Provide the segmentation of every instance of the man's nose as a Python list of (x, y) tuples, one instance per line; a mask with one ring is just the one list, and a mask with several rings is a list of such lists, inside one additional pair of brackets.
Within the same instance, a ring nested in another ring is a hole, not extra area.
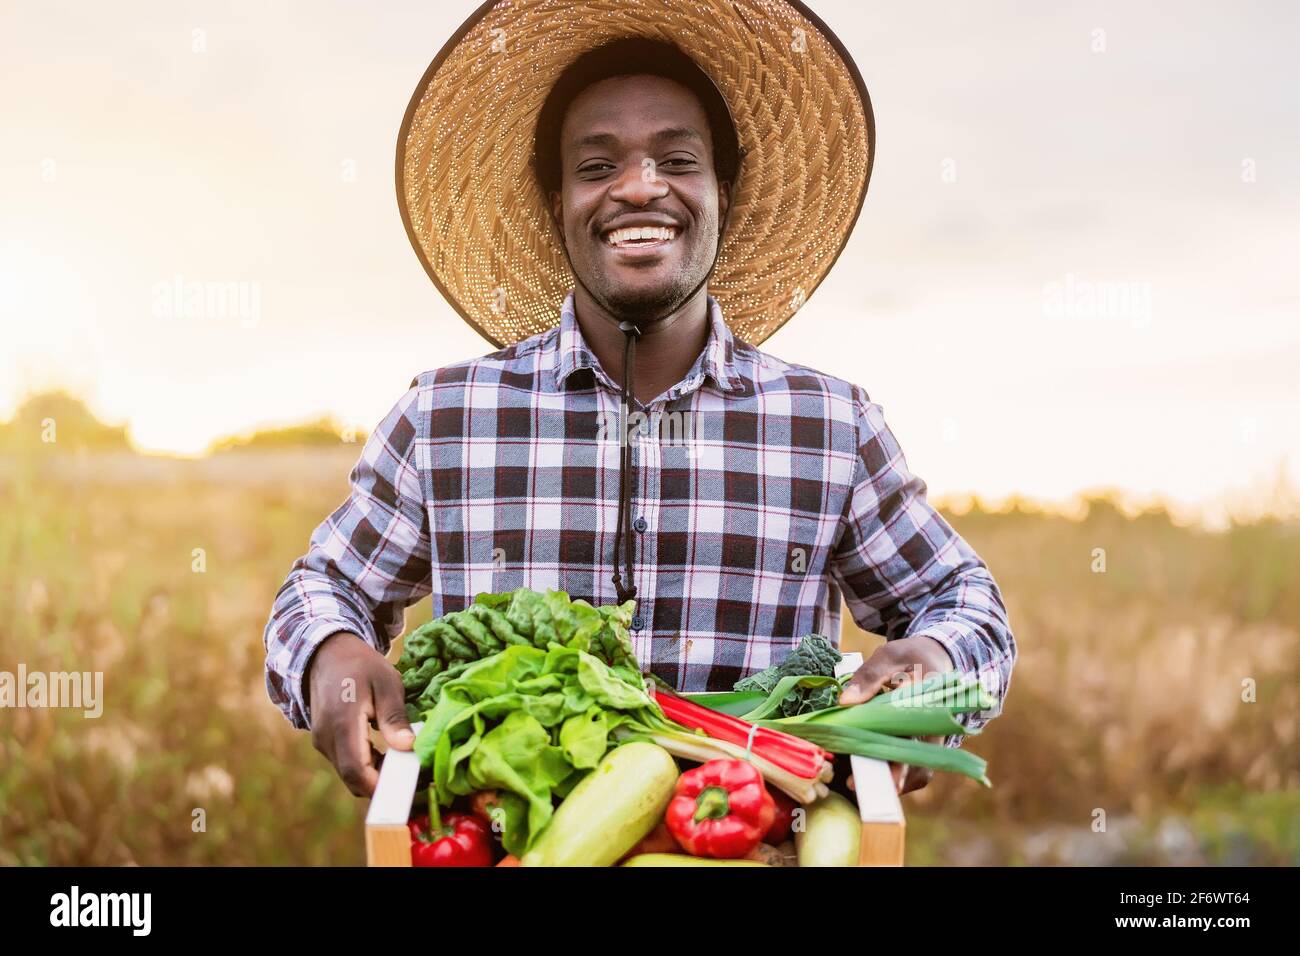
[(610, 192), (610, 198), (638, 206), (643, 206), (654, 200), (665, 197), (668, 193), (668, 186), (658, 174), (653, 159), (647, 157), (638, 165), (630, 165), (619, 175)]

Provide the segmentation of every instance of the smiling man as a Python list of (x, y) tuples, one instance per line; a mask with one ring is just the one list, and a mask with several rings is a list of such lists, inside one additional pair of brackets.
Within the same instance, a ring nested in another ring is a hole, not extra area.
[[(401, 679), (384, 654), (403, 628), (405, 607), (430, 595), (434, 616), (462, 608), (479, 592), (552, 587), (597, 604), (636, 600), (632, 635), (641, 665), (681, 690), (728, 689), (740, 678), (780, 660), (809, 632), (838, 637), (841, 597), (858, 624), (888, 638), (855, 675), (842, 699), (863, 700), (907, 674), (957, 668), (979, 676), (999, 703), (994, 710), (964, 717), (972, 731), (1000, 711), (1016, 652), (1000, 594), (985, 565), (930, 505), (881, 414), (860, 387), (762, 353), (732, 333), (736, 321), (763, 337), (791, 315), (842, 249), (865, 192), (873, 134), (860, 78), (827, 30), (799, 5), (770, 5), (789, 17), (741, 67), (772, 72), (724, 97), (714, 77), (681, 47), (740, 28), (737, 2), (681, 32), (679, 44), (622, 35), (570, 53), (525, 41), (538, 5), (516, 3), (482, 10), (426, 74), (403, 129), (400, 195), (416, 247), (434, 279), (463, 315), (505, 348), (488, 356), (421, 374), (371, 436), (351, 477), (351, 496), (319, 527), (279, 593), (266, 631), (268, 692), (295, 725), (311, 728), (315, 742), (355, 793), (370, 793), (377, 777), (366, 725), (375, 724), (393, 748), (411, 746)], [(471, 109), (448, 125), (439, 95), (474, 104), (464, 67), (503, 33), (502, 59), (472, 75), (505, 98), (491, 123)], [(532, 133), (526, 175), (507, 148), (456, 175), (474, 130), (517, 129), (528, 119)], [(820, 93), (830, 104), (836, 135), (791, 129), (795, 120), (767, 107), (810, 102)], [(555, 79), (540, 105), (491, 74), (534, 76), (551, 68)], [(609, 430), (634, 412), (645, 422), (688, 421), (676, 442), (656, 428)], [(652, 3), (638, 1), (622, 9), (672, 33)], [(806, 76), (839, 71), (835, 91), (805, 88)], [(572, 283), (564, 298), (547, 306), (547, 281), (561, 275)], [(817, 72), (780, 68), (782, 58), (817, 57)], [(903, 791), (924, 785), (929, 773), (912, 767), (899, 781)], [(734, 320), (709, 288), (713, 280), (737, 308)], [(868, 348), (867, 333), (845, 348)]]

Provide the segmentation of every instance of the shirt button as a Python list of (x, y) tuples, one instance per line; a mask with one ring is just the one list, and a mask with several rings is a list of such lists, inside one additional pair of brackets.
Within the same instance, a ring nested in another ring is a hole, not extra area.
[(638, 517), (634, 522), (633, 527), (637, 532), (644, 533), (648, 527), (648, 523), (644, 517)]
[(642, 615), (639, 613), (633, 617), (632, 622), (633, 628), (639, 630), (644, 626), (644, 620)]

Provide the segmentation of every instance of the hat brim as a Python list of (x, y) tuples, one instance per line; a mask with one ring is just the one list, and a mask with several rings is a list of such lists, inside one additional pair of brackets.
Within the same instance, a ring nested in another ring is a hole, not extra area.
[(744, 155), (723, 244), (708, 286), (736, 336), (757, 345), (788, 321), (820, 284), (846, 245), (865, 198), (875, 154), (874, 118), (865, 84), (844, 45), (812, 11), (796, 0), (488, 0), (471, 15), (440, 50), (415, 89), (399, 131), (396, 160), (397, 199), (404, 226), (419, 259), (440, 292), (468, 323), (497, 347), (510, 344), (557, 325), (562, 298), (575, 283), (531, 164), (535, 118), (560, 72), (582, 53), (618, 36), (636, 35), (673, 41), (712, 78), (731, 110)]

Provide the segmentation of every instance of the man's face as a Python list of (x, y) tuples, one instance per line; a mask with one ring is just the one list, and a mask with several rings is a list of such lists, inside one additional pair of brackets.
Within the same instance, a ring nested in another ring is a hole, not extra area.
[(605, 79), (585, 89), (569, 106), (561, 133), (562, 191), (551, 193), (552, 209), (562, 228), (572, 266), (585, 285), (617, 315), (634, 318), (676, 309), (706, 276), (712, 265), (731, 184), (718, 182), (714, 169), (711, 137), (705, 109), (688, 89), (666, 78), (640, 75)]

